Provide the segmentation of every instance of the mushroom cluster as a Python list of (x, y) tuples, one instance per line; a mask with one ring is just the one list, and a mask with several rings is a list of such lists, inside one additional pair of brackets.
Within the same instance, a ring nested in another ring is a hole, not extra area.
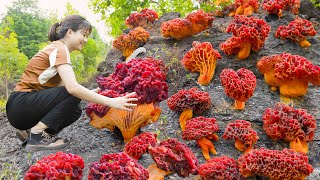
[(229, 16), (239, 15), (243, 15), (247, 16), (252, 14), (253, 12), (257, 12), (258, 8), (259, 8), (259, 4), (258, 0), (235, 0), (235, 5), (237, 9), (229, 14)]
[(285, 104), (277, 103), (274, 108), (267, 108), (263, 115), (263, 128), (268, 136), (269, 136), (274, 140), (284, 139), (290, 142), (290, 148), (298, 152), (307, 153), (308, 151), (308, 145), (307, 143), (313, 141), (314, 135), (316, 128), (316, 119), (304, 109), (295, 109)]
[(283, 53), (269, 56), (264, 56), (257, 62), (257, 66), (260, 72), (264, 74), (264, 78), (267, 84), (271, 85), (271, 90), (276, 90), (279, 86), (280, 94), (287, 97), (297, 97), (302, 96), (307, 93), (308, 85), (309, 82), (315, 85), (320, 86), (320, 66), (313, 65), (310, 61), (303, 57), (298, 55), (292, 55), (288, 53)]
[(185, 18), (179, 18), (173, 19), (169, 21), (163, 22), (161, 25), (161, 34), (166, 38), (173, 38), (177, 40), (180, 40), (186, 37), (188, 37), (196, 34), (207, 29), (212, 26), (213, 19), (213, 14), (211, 13), (206, 13), (202, 10), (198, 10), (198, 11), (191, 13)]
[(157, 121), (162, 110), (156, 105), (160, 102), (164, 100), (168, 97), (168, 86), (166, 82), (166, 70), (162, 61), (151, 58), (145, 58), (143, 59), (134, 59), (127, 63), (118, 63), (115, 68), (115, 71), (107, 77), (99, 77), (97, 80), (98, 84), (101, 89), (100, 94), (110, 97), (110, 95), (118, 97), (123, 95), (127, 92), (137, 92), (138, 106), (134, 107), (132, 112), (111, 108), (102, 108), (101, 106), (93, 104), (89, 104), (86, 111), (88, 116), (91, 119), (90, 124), (98, 129), (107, 128), (112, 131), (117, 127), (121, 132), (124, 138), (124, 142), (128, 142), (135, 134), (138, 129), (150, 123)]
[(315, 36), (317, 32), (315, 30), (311, 22), (305, 19), (300, 18), (296, 18), (296, 19), (290, 22), (288, 26), (279, 26), (276, 32), (275, 36), (278, 38), (286, 39), (290, 39), (294, 41), (299, 43), (301, 47), (305, 48), (310, 46), (312, 44), (306, 40), (306, 36)]
[(226, 55), (237, 54), (239, 60), (245, 59), (249, 56), (251, 49), (257, 52), (262, 48), (270, 30), (270, 26), (263, 20), (256, 17), (247, 17), (243, 15), (236, 15), (233, 20), (229, 25), (226, 30), (227, 33), (232, 32), (233, 36), (229, 38), (224, 42), (220, 44), (220, 48)]
[(297, 14), (299, 13), (300, 4), (300, 0), (263, 0), (263, 9), (267, 11), (271, 14), (276, 14), (279, 16), (277, 17), (282, 17), (282, 11), (285, 10), (290, 10), (292, 13)]
[(157, 19), (158, 19), (158, 15), (157, 12), (151, 9), (146, 8), (142, 10), (141, 11), (140, 13), (136, 12), (132, 13), (126, 20), (126, 23), (127, 27), (132, 28), (134, 28), (140, 26), (145, 28), (152, 23)]

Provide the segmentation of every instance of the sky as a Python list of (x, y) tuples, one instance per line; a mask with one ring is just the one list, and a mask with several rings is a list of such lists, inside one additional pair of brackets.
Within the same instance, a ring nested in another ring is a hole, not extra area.
[[(96, 27), (100, 36), (104, 42), (110, 42), (113, 38), (107, 33), (111, 30), (106, 27), (106, 26), (103, 21), (100, 20), (101, 18), (100, 14), (95, 14), (88, 6), (89, 0), (39, 0), (39, 7), (43, 9), (45, 13), (46, 12), (53, 11), (57, 11), (59, 18), (63, 18), (63, 14), (64, 14), (66, 10), (66, 5), (68, 1), (72, 6), (75, 9), (81, 13), (81, 15), (85, 16), (88, 21), (94, 26)], [(0, 0), (0, 20), (6, 13), (6, 7), (12, 5), (13, 0)]]

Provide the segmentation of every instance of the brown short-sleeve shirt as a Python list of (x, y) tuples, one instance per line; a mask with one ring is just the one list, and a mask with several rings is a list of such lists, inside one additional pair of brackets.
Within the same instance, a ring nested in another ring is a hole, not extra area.
[[(62, 41), (54, 41), (44, 48), (31, 58), (26, 68), (14, 90), (14, 91), (25, 92), (30, 92), (34, 90), (40, 90), (58, 86), (61, 82), (61, 78), (57, 72), (56, 66), (67, 63), (71, 65), (69, 52), (67, 48)], [(42, 76), (47, 77), (43, 80), (41, 80)], [(41, 75), (40, 79), (41, 83), (40, 84), (39, 77)]]

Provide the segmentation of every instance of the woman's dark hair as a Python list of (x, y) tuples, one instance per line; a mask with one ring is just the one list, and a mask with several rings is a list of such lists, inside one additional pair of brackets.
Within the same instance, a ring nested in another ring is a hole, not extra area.
[(82, 17), (78, 15), (71, 15), (67, 17), (60, 22), (58, 22), (52, 25), (49, 31), (48, 36), (48, 37), (51, 42), (54, 41), (61, 39), (64, 37), (68, 30), (68, 29), (72, 29), (73, 31), (77, 31), (81, 29), (83, 29), (89, 31), (89, 35), (90, 34), (92, 30), (92, 26), (91, 25), (87, 20)]

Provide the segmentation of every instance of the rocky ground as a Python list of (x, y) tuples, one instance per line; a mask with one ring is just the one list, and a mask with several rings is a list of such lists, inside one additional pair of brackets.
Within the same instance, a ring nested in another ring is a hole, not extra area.
[[(307, 7), (300, 10), (306, 12), (302, 17), (307, 18), (313, 22), (318, 34), (308, 38), (312, 46), (303, 50), (297, 43), (273, 38), (278, 25), (286, 25), (296, 16), (284, 11), (284, 16), (280, 19), (276, 16), (265, 14), (263, 10), (254, 15), (263, 19), (271, 26), (271, 30), (263, 48), (258, 53), (252, 53), (246, 60), (238, 61), (235, 56), (226, 56), (219, 48), (219, 44), (232, 35), (223, 32), (232, 18), (228, 17), (215, 19), (212, 28), (206, 33), (202, 33), (179, 41), (162, 38), (158, 30), (161, 22), (177, 17), (178, 13), (170, 13), (160, 18), (149, 32), (153, 35), (145, 47), (148, 51), (140, 57), (151, 56), (164, 60), (169, 68), (169, 73), (167, 78), (169, 86), (169, 96), (184, 88), (197, 87), (201, 88), (209, 93), (212, 99), (213, 107), (202, 116), (215, 117), (218, 121), (221, 130), (218, 134), (220, 138), (227, 123), (236, 119), (242, 119), (250, 121), (260, 138), (255, 148), (264, 147), (278, 150), (289, 147), (289, 143), (282, 141), (272, 141), (264, 132), (262, 128), (262, 114), (267, 107), (271, 107), (278, 102), (290, 103), (296, 108), (304, 108), (317, 119), (317, 130), (313, 141), (309, 143), (309, 163), (314, 167), (314, 173), (308, 177), (309, 180), (320, 179), (320, 89), (310, 85), (306, 96), (294, 99), (288, 99), (280, 96), (278, 92), (271, 92), (268, 85), (264, 82), (263, 77), (256, 68), (256, 63), (262, 56), (288, 52), (306, 57), (316, 65), (320, 65), (320, 35), (319, 11), (314, 11)], [(89, 125), (89, 120), (84, 113), (79, 120), (61, 132), (60, 136), (71, 139), (72, 143), (61, 151), (81, 155), (84, 159), (86, 164), (85, 173), (86, 178), (89, 164), (98, 160), (103, 154), (120, 152), (125, 145), (118, 133), (113, 133), (106, 130), (98, 130)], [(30, 153), (21, 148), (19, 140), (15, 136), (15, 130), (9, 124), (4, 113), (0, 117), (0, 122), (3, 126), (0, 130), (0, 172), (8, 169), (7, 165), (11, 164), (11, 170), (20, 171), (21, 177), (31, 165), (41, 158), (56, 151), (45, 151)], [(197, 84), (198, 73), (190, 73), (183, 69), (179, 61), (190, 48), (193, 41), (210, 42), (219, 51), (223, 58), (218, 61), (215, 74), (209, 86), (203, 88)], [(247, 101), (245, 111), (234, 110), (233, 101), (225, 95), (219, 77), (222, 70), (226, 67), (236, 69), (243, 67), (253, 71), (257, 78), (257, 87), (253, 96)], [(201, 163), (205, 162), (200, 150), (194, 141), (184, 141), (181, 137), (181, 132), (178, 121), (179, 114), (169, 110), (165, 101), (160, 103), (162, 111), (160, 119), (156, 122), (141, 129), (141, 131), (156, 132), (159, 136), (159, 140), (170, 138), (177, 138), (191, 148)], [(227, 141), (222, 138), (214, 144), (219, 156), (227, 155), (237, 159), (242, 153), (236, 150), (233, 141)], [(105, 75), (112, 73), (114, 65), (121, 60), (121, 53), (115, 50), (111, 50), (106, 59), (98, 68), (101, 74)], [(153, 161), (147, 153), (139, 161), (145, 168)], [(167, 179), (183, 179), (174, 174), (165, 177)], [(197, 179), (196, 175), (184, 179)], [(266, 179), (256, 176), (249, 179)], [(91, 87), (96, 86), (93, 81)], [(81, 107), (85, 107), (84, 101)]]

